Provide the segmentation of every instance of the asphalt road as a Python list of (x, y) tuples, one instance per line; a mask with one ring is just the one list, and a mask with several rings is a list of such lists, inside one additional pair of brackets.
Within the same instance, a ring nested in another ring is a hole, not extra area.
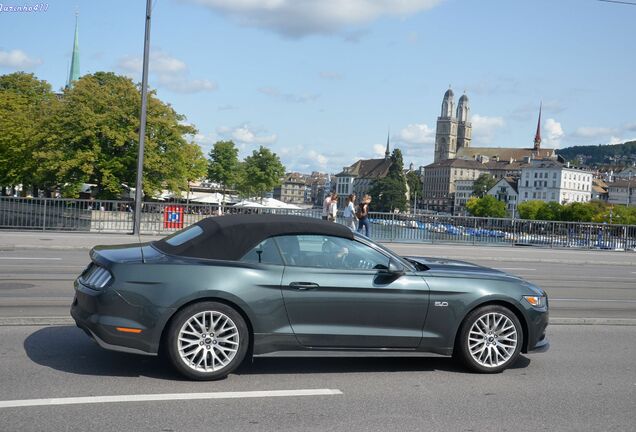
[[(546, 289), (550, 298), (551, 318), (589, 318), (636, 319), (636, 253), (557, 250), (546, 249), (430, 245), (396, 243), (389, 246), (398, 252), (407, 255), (439, 256), (471, 261), (521, 276)], [(0, 250), (0, 318), (11, 317), (68, 317), (69, 306), (73, 298), (72, 281), (88, 263), (88, 245), (86, 248), (9, 250)], [(87, 245), (115, 239), (108, 236), (94, 236), (88, 240)], [(123, 241), (118, 236), (115, 242)], [(123, 239), (129, 241), (131, 237)]]
[[(468, 374), (446, 358), (404, 358), (258, 359), (241, 367), (238, 372), (219, 382), (185, 382), (159, 359), (104, 351), (76, 328), (69, 326), (2, 326), (0, 331), (0, 428), (3, 432), (22, 431), (189, 431), (385, 431), (389, 430), (412, 431), (632, 431), (636, 429), (636, 326), (574, 326), (551, 326), (548, 333), (552, 346), (549, 352), (522, 356), (512, 369), (496, 375)], [(265, 395), (255, 398), (121, 402), (43, 406), (37, 400), (34, 406), (3, 408), (3, 404), (16, 404), (36, 398), (97, 397), (112, 396), (118, 401), (127, 395), (151, 395), (156, 398), (174, 399), (176, 394), (285, 390), (328, 389), (337, 394), (314, 396), (274, 397)]]

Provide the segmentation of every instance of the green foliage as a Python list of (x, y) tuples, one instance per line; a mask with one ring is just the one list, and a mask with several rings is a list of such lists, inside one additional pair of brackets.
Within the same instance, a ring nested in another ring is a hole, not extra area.
[(575, 160), (579, 155), (588, 156), (584, 162), (589, 165), (608, 163), (611, 158), (615, 160), (620, 160), (624, 163), (631, 161), (636, 161), (636, 141), (632, 141), (621, 144), (605, 145), (575, 146), (557, 150), (558, 154), (564, 157), (565, 160)]
[(564, 206), (557, 202), (549, 202), (547, 203), (539, 201), (542, 205), (537, 209), (536, 219), (543, 220), (555, 220), (553, 221), (561, 220), (562, 215), (564, 210)]
[(404, 182), (388, 176), (374, 182), (369, 192), (372, 197), (372, 206), (375, 211), (392, 212), (394, 209), (405, 210), (406, 207), (405, 186)]
[[(39, 175), (48, 181), (66, 185), (64, 193), (73, 197), (80, 183), (97, 183), (98, 198), (117, 198), (122, 191), (122, 184), (134, 185), (136, 181), (139, 117), (141, 99), (139, 89), (129, 78), (106, 72), (98, 72), (91, 75), (85, 75), (70, 88), (65, 90), (62, 102), (54, 113), (45, 123), (40, 139), (42, 149), (35, 154), (39, 164)], [(205, 175), (205, 160), (201, 151), (195, 148), (196, 144), (187, 142), (185, 136), (197, 133), (195, 128), (184, 123), (185, 117), (175, 112), (173, 108), (159, 100), (152, 91), (148, 97), (143, 184), (145, 196), (153, 195), (165, 187), (173, 191), (186, 190), (188, 181)]]
[(208, 174), (208, 179), (212, 181), (217, 182), (223, 185), (224, 191), (227, 187), (232, 188), (239, 182), (240, 168), (240, 163), (238, 157), (238, 150), (232, 141), (218, 141), (213, 146), (209, 153)]
[(23, 193), (30, 187), (37, 186), (41, 181), (37, 174), (38, 165), (32, 154), (39, 148), (38, 137), (42, 130), (43, 125), (57, 108), (59, 102), (52, 91), (50, 85), (44, 81), (40, 81), (32, 74), (20, 72), (11, 74), (0, 76), (0, 132), (0, 185), (23, 185)]
[(636, 208), (617, 205), (612, 206), (602, 201), (593, 201), (585, 203), (575, 202), (564, 205), (554, 202), (550, 202), (546, 203), (542, 201), (533, 200), (520, 203), (517, 208), (519, 217), (523, 219), (560, 221), (581, 222), (592, 222), (622, 224), (636, 224)]
[(473, 195), (478, 197), (482, 197), (498, 182), (492, 175), (488, 174), (481, 174), (475, 181), (473, 187)]
[(411, 196), (415, 195), (421, 198), (423, 190), (422, 185), (422, 181), (419, 175), (415, 171), (411, 171), (407, 173), (406, 178), (409, 189)]
[(502, 218), (507, 216), (505, 203), (496, 199), (493, 195), (487, 195), (481, 198), (471, 197), (466, 204), (467, 209), (471, 215), (479, 217), (493, 217)]
[(254, 150), (251, 156), (246, 157), (244, 161), (241, 165), (241, 174), (237, 184), (239, 192), (245, 196), (261, 196), (266, 192), (281, 184), (281, 180), (285, 173), (285, 168), (277, 155), (266, 148), (262, 146), (258, 150)]
[(530, 201), (525, 201), (518, 204), (517, 209), (518, 214), (520, 219), (525, 219), (536, 220), (539, 209), (543, 206), (544, 202), (537, 200), (528, 200)]
[(391, 155), (391, 165), (389, 168), (387, 176), (374, 182), (369, 192), (372, 197), (372, 203), (375, 210), (380, 211), (393, 211), (397, 209), (401, 211), (405, 211), (407, 207), (407, 202), (406, 195), (407, 191), (406, 186), (406, 178), (403, 172), (403, 159), (401, 150), (396, 148)]

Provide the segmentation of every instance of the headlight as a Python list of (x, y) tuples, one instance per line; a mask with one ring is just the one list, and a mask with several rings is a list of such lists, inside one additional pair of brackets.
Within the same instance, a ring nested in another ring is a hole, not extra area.
[(544, 296), (533, 296), (527, 295), (529, 296), (523, 296), (523, 297), (528, 303), (534, 307), (538, 308), (542, 308), (546, 306), (546, 297)]

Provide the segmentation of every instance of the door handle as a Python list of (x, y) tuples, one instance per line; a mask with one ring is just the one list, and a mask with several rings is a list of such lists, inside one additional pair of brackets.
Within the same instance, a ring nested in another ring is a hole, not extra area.
[(292, 282), (288, 285), (292, 288), (299, 290), (309, 290), (314, 289), (319, 287), (319, 284), (307, 282)]

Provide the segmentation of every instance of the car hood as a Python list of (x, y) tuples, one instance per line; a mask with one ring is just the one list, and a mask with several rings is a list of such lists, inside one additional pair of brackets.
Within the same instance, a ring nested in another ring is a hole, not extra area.
[(511, 274), (498, 270), (464, 261), (440, 258), (428, 257), (405, 256), (404, 258), (415, 261), (424, 265), (428, 268), (426, 274), (441, 274), (446, 276), (459, 277), (476, 277), (500, 279), (513, 279), (517, 281), (523, 281), (523, 279)]

